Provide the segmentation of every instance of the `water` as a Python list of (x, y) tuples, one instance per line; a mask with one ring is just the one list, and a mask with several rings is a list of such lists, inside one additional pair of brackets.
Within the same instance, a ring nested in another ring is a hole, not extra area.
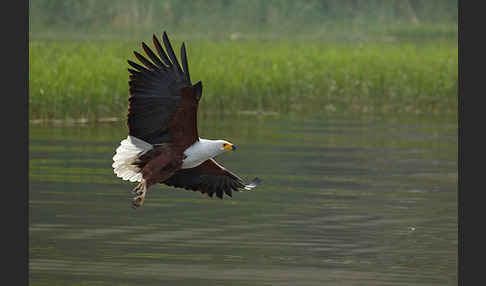
[(258, 175), (264, 183), (252, 192), (238, 192), (231, 198), (221, 200), (189, 191), (160, 186), (150, 187), (145, 205), (137, 210), (130, 209), (129, 192), (135, 185), (114, 177), (111, 166), (114, 150), (128, 132), (122, 121), (109, 124), (56, 126), (30, 125), (29, 254), (29, 281), (33, 285), (457, 285), (457, 118), (410, 115), (392, 118), (371, 117), (313, 117), (233, 116), (200, 118), (200, 136), (212, 139), (226, 139), (239, 146), (237, 151), (220, 155), (216, 160), (248, 181)]

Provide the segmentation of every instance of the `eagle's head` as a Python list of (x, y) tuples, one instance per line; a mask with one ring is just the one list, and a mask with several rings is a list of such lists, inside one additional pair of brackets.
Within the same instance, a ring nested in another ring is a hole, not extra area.
[[(218, 155), (228, 151), (232, 151), (236, 149), (235, 145), (225, 140), (212, 140), (204, 139), (200, 138), (199, 144), (195, 144), (186, 150), (186, 155), (190, 156), (191, 153), (193, 153), (197, 156), (199, 156), (195, 154), (200, 154), (206, 156), (206, 155), (212, 158)], [(205, 161), (208, 158), (204, 158)]]
[(236, 148), (237, 147), (233, 144), (227, 141), (223, 140), (218, 140), (219, 148), (221, 152), (230, 151), (234, 151)]

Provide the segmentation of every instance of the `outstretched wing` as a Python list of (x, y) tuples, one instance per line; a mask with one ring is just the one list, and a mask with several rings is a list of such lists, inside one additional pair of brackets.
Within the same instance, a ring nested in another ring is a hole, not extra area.
[(200, 82), (193, 86), (191, 84), (187, 61), (187, 57), (184, 42), (181, 47), (182, 69), (179, 63), (170, 43), (166, 33), (163, 32), (163, 41), (167, 55), (156, 36), (153, 34), (153, 43), (157, 51), (158, 56), (143, 42), (142, 47), (149, 59), (134, 51), (136, 57), (142, 65), (128, 60), (129, 65), (134, 69), (128, 69), (131, 74), (129, 83), (130, 89), (129, 107), (127, 124), (129, 129), (129, 134), (152, 144), (157, 144), (167, 142), (177, 143), (182, 148), (187, 147), (198, 140), (197, 127), (197, 111), (198, 103), (202, 93), (202, 86)]
[(171, 177), (162, 183), (170, 186), (182, 188), (208, 194), (211, 198), (216, 192), (216, 196), (222, 200), (224, 192), (227, 196), (232, 196), (232, 191), (251, 190), (260, 184), (260, 179), (256, 178), (249, 184), (245, 185), (240, 178), (219, 164), (213, 159), (209, 159), (198, 166), (193, 168), (179, 170)]

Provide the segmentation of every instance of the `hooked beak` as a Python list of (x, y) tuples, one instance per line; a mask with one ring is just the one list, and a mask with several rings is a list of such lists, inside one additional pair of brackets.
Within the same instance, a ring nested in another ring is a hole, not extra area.
[(228, 144), (224, 144), (223, 148), (228, 151), (232, 151), (236, 149), (236, 146), (230, 143), (226, 143)]

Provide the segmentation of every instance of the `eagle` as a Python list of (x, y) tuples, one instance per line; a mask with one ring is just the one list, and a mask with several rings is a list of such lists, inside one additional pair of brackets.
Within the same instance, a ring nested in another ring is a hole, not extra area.
[(197, 112), (199, 103), (202, 97), (202, 81), (192, 85), (189, 72), (185, 43), (181, 44), (181, 68), (165, 30), (162, 36), (165, 52), (155, 34), (152, 38), (157, 54), (155, 54), (143, 41), (141, 46), (148, 58), (134, 50), (134, 54), (141, 64), (128, 60), (129, 67), (129, 99), (127, 120), (128, 134), (126, 139), (122, 140), (115, 153), (112, 166), (117, 177), (133, 182), (139, 182), (132, 191), (131, 205), (134, 209), (143, 205), (147, 195), (147, 189), (154, 184), (163, 184), (172, 187), (195, 191), (222, 199), (224, 194), (231, 197), (233, 191), (249, 191), (258, 186), (261, 180), (257, 177), (247, 184), (239, 177), (214, 160), (215, 156), (228, 151), (234, 151), (237, 147), (228, 141), (204, 139), (199, 137), (197, 126)]

